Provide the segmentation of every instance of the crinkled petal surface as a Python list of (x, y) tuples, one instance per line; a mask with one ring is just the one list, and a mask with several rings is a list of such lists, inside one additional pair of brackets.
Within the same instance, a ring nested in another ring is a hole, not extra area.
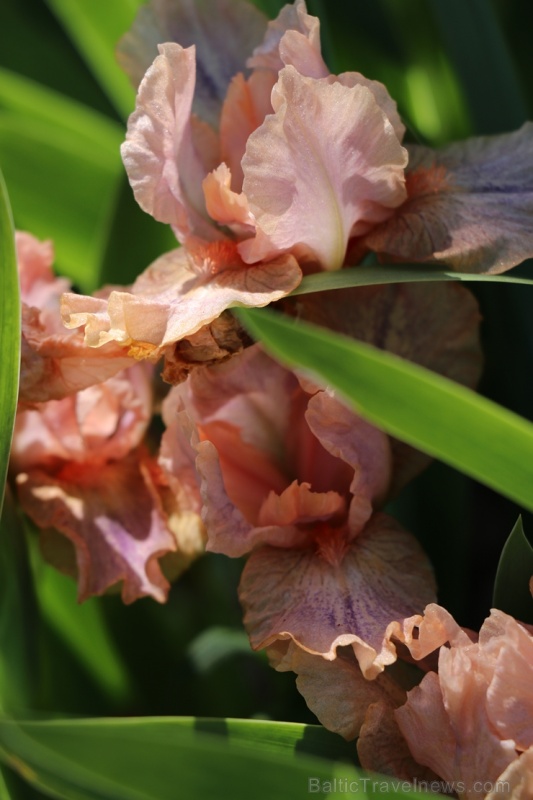
[(271, 262), (255, 266), (245, 265), (239, 258), (232, 243), (216, 243), (206, 250), (204, 255), (193, 254), (181, 248), (166, 254), (158, 259), (137, 279), (130, 292), (113, 291), (105, 301), (69, 294), (63, 296), (62, 313), (65, 324), (69, 327), (85, 326), (85, 339), (90, 346), (98, 347), (109, 341), (116, 341), (129, 348), (136, 357), (159, 357), (165, 348), (196, 332), (215, 319), (227, 308), (237, 306), (260, 307), (279, 299), (289, 293), (301, 281), (301, 270), (292, 256), (282, 256)]
[(533, 748), (530, 748), (511, 763), (507, 769), (500, 775), (492, 791), (487, 794), (485, 800), (530, 800), (533, 796)]
[(263, 14), (250, 3), (237, 0), (153, 0), (141, 8), (131, 29), (120, 41), (118, 49), (119, 62), (137, 86), (157, 54), (157, 45), (166, 42), (175, 42), (186, 48), (195, 44), (197, 53), (197, 83), (193, 106), (194, 112), (211, 125), (217, 127), (221, 105), (232, 77), (244, 68), (245, 60), (262, 39), (267, 22)]
[(366, 236), (366, 245), (380, 254), (404, 261), (441, 261), (462, 272), (502, 273), (533, 255), (533, 230), (531, 224), (533, 210), (533, 123), (529, 122), (515, 132), (496, 136), (475, 138), (451, 145), (439, 151), (417, 146), (411, 147), (407, 181), (408, 199), (391, 219)]
[(123, 161), (136, 199), (142, 209), (160, 221), (172, 225), (179, 240), (183, 241), (192, 233), (211, 241), (222, 236), (207, 217), (201, 183), (212, 165), (204, 164), (194, 146), (190, 114), (195, 85), (195, 47), (184, 49), (179, 45), (169, 43), (158, 46), (160, 53), (146, 73), (139, 88), (135, 110), (129, 119), (127, 137), (121, 148)]
[(92, 465), (67, 464), (56, 474), (38, 469), (19, 474), (17, 480), (19, 497), (22, 507), (40, 528), (54, 527), (70, 540), (75, 548), (79, 587), (79, 601), (104, 593), (110, 587), (122, 581), (122, 595), (124, 602), (129, 603), (142, 596), (151, 596), (160, 603), (165, 601), (169, 586), (160, 569), (158, 562), (159, 557), (176, 549), (175, 539), (168, 529), (157, 492), (152, 482), (148, 464), (139, 460), (138, 453), (134, 452), (129, 457), (94, 469)]
[(247, 66), (257, 69), (268, 70), (278, 73), (288, 62), (284, 59), (281, 51), (288, 31), (298, 33), (309, 45), (312, 50), (320, 57), (320, 23), (319, 19), (308, 14), (305, 0), (295, 0), (294, 3), (285, 5), (281, 10), (276, 19), (269, 21), (263, 42), (255, 48), (253, 55), (247, 60)]
[(405, 200), (404, 173), (407, 157), (392, 126), (369, 89), (361, 85), (351, 88), (341, 85), (334, 76), (318, 80), (302, 76), (290, 65), (282, 70), (272, 95), (274, 113), (250, 136), (242, 164), (244, 175), (243, 189), (257, 222), (256, 238), (241, 243), (240, 250), (246, 261), (253, 262), (286, 250), (315, 261), (324, 269), (333, 270), (343, 266), (349, 236), (380, 220)]
[(282, 551), (273, 547), (261, 548), (252, 553), (243, 571), (239, 593), (245, 612), (244, 622), (254, 649), (266, 648), (278, 640), (292, 640), (306, 652), (334, 660), (338, 646), (352, 646), (365, 677), (372, 678), (396, 660), (396, 649), (390, 640), (395, 622), (420, 611), (434, 596), (434, 581), (430, 565), (414, 538), (400, 527), (392, 518), (377, 514), (358, 538), (347, 547), (340, 563), (332, 563), (321, 557), (315, 548)]

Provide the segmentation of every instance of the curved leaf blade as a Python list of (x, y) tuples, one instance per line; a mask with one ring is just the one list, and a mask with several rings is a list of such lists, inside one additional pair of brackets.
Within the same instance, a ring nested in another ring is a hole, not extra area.
[(297, 288), (292, 292), (291, 296), (346, 288), (394, 283), (427, 282), (446, 282), (451, 281), (472, 282), (508, 283), (533, 286), (533, 280), (509, 275), (491, 275), (471, 273), (463, 273), (443, 270), (437, 266), (387, 266), (373, 265), (347, 268), (333, 272), (323, 272), (305, 276)]
[(430, 371), (373, 347), (309, 324), (294, 320), (264, 309), (239, 309), (238, 314), (242, 322), (255, 338), (260, 339), (268, 351), (288, 365), (305, 368), (339, 390), (361, 415), (387, 432), (436, 457), (514, 500), (533, 511), (533, 424), (476, 393)]
[(533, 599), (530, 589), (530, 582), (533, 576), (533, 548), (526, 537), (523, 528), (522, 518), (519, 517), (504, 546), (500, 557), (495, 580), (493, 595), (493, 606), (528, 624), (533, 623)]
[(0, 171), (0, 412), (2, 423), (0, 427), (0, 516), (2, 511), (4, 493), (18, 394), (20, 354), (20, 342), (21, 318), (18, 275), (14, 235), (14, 228), (6, 185)]
[[(210, 797), (231, 797), (235, 800), (246, 800), (253, 795), (256, 800), (269, 800), (277, 796), (296, 798), (309, 796), (310, 786), (328, 785), (327, 792), (335, 785), (346, 787), (362, 798), (374, 796), (372, 781), (378, 781), (380, 797), (392, 798), (400, 787), (407, 788), (405, 783), (376, 776), (370, 778), (346, 763), (336, 763), (304, 754), (301, 745), (313, 730), (322, 740), (329, 736), (341, 741), (318, 726), (248, 720), (208, 720), (185, 718), (146, 718), (35, 722), (0, 720), (0, 757), (36, 787), (66, 800), (172, 800), (178, 797), (200, 800)], [(428, 796), (417, 791), (401, 791), (408, 800), (428, 800)], [(219, 725), (218, 735), (205, 732), (214, 721)]]

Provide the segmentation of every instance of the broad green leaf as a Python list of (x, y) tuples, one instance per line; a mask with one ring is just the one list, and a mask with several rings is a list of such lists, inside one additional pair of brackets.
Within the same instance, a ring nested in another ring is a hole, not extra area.
[(21, 711), (31, 706), (36, 685), (37, 645), (37, 615), (27, 555), (24, 530), (9, 490), (0, 521), (0, 708), (8, 712)]
[[(405, 783), (378, 776), (367, 776), (345, 763), (337, 763), (307, 755), (307, 742), (315, 737), (324, 742), (333, 735), (315, 726), (254, 721), (159, 718), (132, 719), (32, 722), (0, 721), (0, 756), (32, 784), (66, 800), (172, 800), (179, 797), (195, 800), (230, 797), (234, 800), (271, 800), (275, 797), (308, 798), (311, 786), (331, 792), (334, 786), (363, 798), (375, 796), (374, 791), (384, 798), (392, 798), (399, 787), (407, 788)], [(410, 799), (427, 800), (427, 794), (407, 790), (401, 794)]]
[(135, 93), (127, 77), (119, 67), (115, 58), (115, 50), (118, 40), (130, 27), (142, 0), (57, 0), (46, 0), (48, 5), (65, 28), (99, 82), (121, 115), (125, 118), (134, 110)]
[(533, 577), (533, 548), (524, 533), (522, 518), (519, 517), (503, 548), (498, 565), (493, 592), (493, 606), (513, 616), (520, 621), (531, 624), (533, 620), (533, 599), (530, 587), (530, 582)]
[(309, 370), (339, 390), (361, 415), (387, 432), (436, 457), (516, 501), (529, 510), (533, 510), (533, 424), (468, 389), (423, 368), (370, 346), (312, 325), (299, 322), (267, 310), (240, 309), (237, 314), (253, 336), (261, 340), (268, 351), (285, 363)]
[(76, 597), (76, 582), (62, 575), (39, 558), (33, 558), (34, 568), (35, 588), (42, 615), (51, 627), (65, 642), (98, 685), (114, 700), (120, 702), (128, 698), (131, 688), (129, 675), (118, 650), (110, 635), (102, 612), (101, 601), (97, 598), (92, 598), (82, 604), (78, 603)]
[(509, 275), (492, 275), (456, 272), (443, 270), (436, 266), (385, 266), (377, 265), (347, 268), (333, 272), (321, 272), (305, 276), (298, 287), (293, 291), (292, 295), (310, 294), (316, 292), (362, 286), (395, 283), (422, 282), (444, 282), (453, 281), (511, 283), (533, 286), (533, 280)]
[(438, 0), (429, 0), (451, 61), (455, 66), (467, 97), (476, 132), (482, 134), (496, 133), (518, 128), (527, 117), (527, 108), (521, 92), (513, 62), (496, 17), (492, 3), (482, 0), (447, 0), (446, 4)]
[(114, 209), (116, 195), (123, 172), (119, 151), (122, 135), (121, 128), (88, 109), (32, 82), (3, 71), (0, 75), (0, 157), (10, 189), (16, 225), (41, 238), (54, 240), (59, 270), (89, 292), (96, 287)]
[(0, 171), (0, 414), (1, 418), (0, 433), (0, 517), (2, 511), (2, 507), (18, 394), (20, 350), (20, 310), (19, 285), (12, 216), (6, 187)]

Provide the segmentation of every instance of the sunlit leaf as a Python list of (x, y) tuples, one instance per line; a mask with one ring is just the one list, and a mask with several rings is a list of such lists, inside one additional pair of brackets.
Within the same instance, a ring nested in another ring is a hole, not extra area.
[(20, 346), (20, 311), (19, 286), (12, 217), (7, 191), (1, 172), (0, 174), (0, 414), (2, 422), (0, 426), (0, 516), (2, 510), (2, 506), (18, 393)]
[[(347, 764), (309, 757), (307, 742), (314, 740), (314, 747), (332, 737), (344, 747), (340, 739), (315, 726), (255, 721), (160, 718), (37, 722), (20, 722), (5, 720), (0, 722), (0, 756), (31, 783), (67, 800), (174, 800), (179, 797), (195, 800), (230, 796), (234, 800), (270, 800), (274, 797), (305, 798), (311, 791), (332, 791), (333, 781), (362, 798), (375, 796), (377, 790), (382, 798), (394, 797), (399, 785), (387, 778), (368, 777)], [(401, 793), (409, 800), (427, 800), (428, 796), (418, 791)], [(325, 745), (323, 755), (330, 754)]]
[(453, 281), (525, 284), (533, 287), (533, 280), (507, 274), (501, 275), (492, 275), (447, 271), (437, 266), (386, 266), (377, 265), (352, 267), (332, 272), (322, 272), (305, 276), (298, 287), (291, 294), (298, 295), (329, 290), (343, 289), (352, 287), (394, 283), (425, 282), (444, 282)]
[(53, 239), (60, 271), (71, 278), (85, 290), (90, 291), (96, 286), (107, 241), (118, 189), (123, 170), (119, 150), (123, 135), (121, 128), (80, 104), (62, 97), (52, 91), (6, 71), (0, 71), (0, 159), (9, 186), (16, 226), (44, 239)]
[(533, 623), (533, 599), (530, 589), (530, 582), (533, 577), (533, 548), (524, 533), (522, 518), (519, 517), (502, 550), (495, 580), (493, 596), (493, 606), (513, 616), (522, 622)]
[(142, 0), (72, 0), (45, 0), (65, 28), (104, 90), (122, 116), (126, 117), (133, 111), (135, 94), (126, 76), (119, 67), (115, 58), (115, 48), (119, 39), (130, 27), (138, 8), (142, 4)]
[(241, 309), (238, 313), (241, 320), (254, 336), (262, 341), (267, 350), (286, 364), (304, 367), (335, 387), (354, 405), (360, 414), (389, 433), (444, 461), (523, 505), (533, 511), (533, 424), (469, 390), (423, 368), (368, 345), (308, 324), (298, 322), (266, 310)]

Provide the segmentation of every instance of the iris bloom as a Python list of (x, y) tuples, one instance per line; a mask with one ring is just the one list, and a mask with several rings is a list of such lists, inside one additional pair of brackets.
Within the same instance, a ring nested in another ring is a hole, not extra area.
[(87, 346), (80, 331), (66, 331), (60, 320), (59, 301), (61, 294), (71, 287), (66, 279), (57, 278), (52, 271), (53, 249), (50, 242), (40, 242), (30, 234), (23, 232), (16, 232), (16, 247), (22, 306), (21, 370), (20, 377), (19, 404), (27, 406), (53, 399), (59, 399), (104, 380), (134, 363), (116, 344), (111, 343), (97, 351)]
[(142, 10), (120, 48), (121, 61), (138, 86), (137, 106), (130, 118), (122, 155), (135, 196), (143, 209), (173, 229), (184, 248), (168, 253), (149, 267), (128, 290), (112, 292), (107, 301), (65, 295), (63, 317), (67, 327), (85, 326), (86, 343), (95, 347), (114, 340), (138, 358), (167, 358), (166, 379), (177, 383), (189, 370), (189, 363), (221, 360), (240, 350), (243, 344), (232, 316), (214, 324), (224, 310), (236, 306), (262, 306), (289, 293), (298, 283), (303, 271), (336, 270), (371, 249), (394, 260), (439, 261), (464, 270), (502, 272), (533, 254), (531, 216), (533, 139), (531, 124), (510, 135), (475, 139), (437, 151), (421, 147), (402, 147), (404, 127), (385, 87), (354, 72), (331, 75), (320, 53), (319, 20), (307, 14), (304, 0), (284, 7), (276, 20), (268, 24), (259, 11), (240, 0), (203, 0), (193, 5), (182, 0), (155, 0)]
[[(431, 568), (415, 539), (390, 517), (380, 511), (387, 498), (426, 464), (417, 452), (394, 441), (349, 410), (331, 393), (298, 378), (253, 346), (224, 365), (194, 371), (187, 382), (173, 389), (165, 402), (165, 419), (172, 425), (164, 438), (165, 463), (178, 479), (183, 461), (192, 457), (184, 444), (186, 437), (197, 451), (196, 468), (200, 476), (204, 520), (208, 534), (207, 549), (234, 557), (250, 554), (241, 578), (240, 595), (245, 611), (244, 621), (254, 648), (266, 648), (279, 669), (291, 668), (290, 646), (332, 661), (339, 647), (351, 646), (366, 677), (374, 677), (397, 658), (390, 636), (395, 623), (420, 611), (435, 592)], [(410, 286), (372, 288), (373, 303), (369, 304), (366, 289), (345, 294), (353, 312), (340, 317), (351, 330), (361, 323), (370, 337), (396, 351), (409, 351), (413, 360), (422, 360), (426, 336), (434, 342), (427, 360), (445, 372), (454, 371), (475, 381), (478, 363), (476, 303), (460, 287), (448, 285), (443, 294), (433, 286)], [(319, 314), (340, 312), (329, 296), (314, 299)], [(427, 322), (427, 328), (419, 341), (412, 334)], [(443, 303), (436, 314), (431, 300), (438, 296)], [(169, 466), (172, 453), (175, 467)]]
[(525, 800), (533, 795), (533, 630), (500, 611), (494, 609), (482, 626), (478, 637), (470, 637), (456, 624), (445, 610), (436, 606), (427, 610), (426, 617), (420, 624), (429, 647), (436, 647), (448, 642), (450, 647), (440, 647), (437, 673), (429, 671), (418, 687), (409, 692), (407, 702), (395, 712), (397, 723), (416, 761), (429, 767), (444, 780), (454, 782), (460, 798), (480, 797)]
[(161, 602), (165, 601), (169, 586), (158, 562), (162, 555), (186, 563), (202, 546), (202, 529), (197, 515), (195, 529), (193, 509), (181, 509), (188, 513), (187, 542), (177, 550), (182, 541), (179, 508), (167, 496), (168, 490), (157, 466), (142, 443), (152, 412), (151, 376), (145, 365), (138, 364), (105, 382), (59, 400), (53, 400), (17, 414), (10, 466), (16, 478), (19, 499), (23, 509), (42, 530), (43, 552), (53, 564), (78, 578), (80, 601), (102, 593), (115, 584), (122, 583), (122, 597), (126, 603), (147, 595)]

